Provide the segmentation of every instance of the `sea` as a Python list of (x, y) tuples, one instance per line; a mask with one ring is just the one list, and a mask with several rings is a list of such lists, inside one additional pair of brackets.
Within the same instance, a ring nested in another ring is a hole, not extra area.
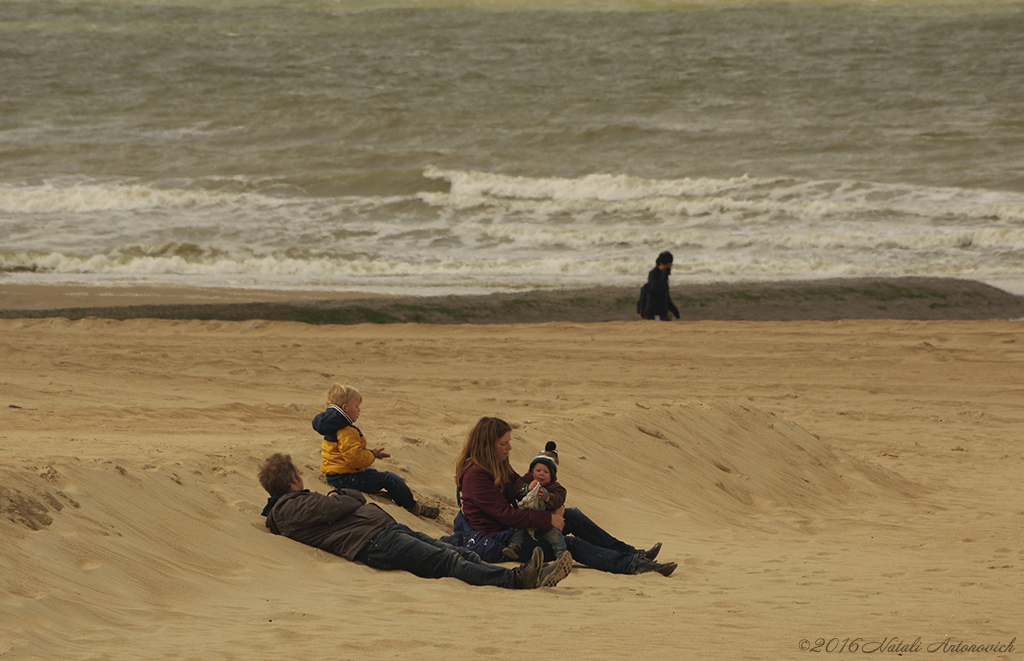
[(421, 0), (0, 0), (0, 284), (185, 286), (435, 295), (640, 285), (662, 250), (674, 252), (673, 284), (918, 276), (974, 279), (1024, 295), (1024, 1), (929, 1)]

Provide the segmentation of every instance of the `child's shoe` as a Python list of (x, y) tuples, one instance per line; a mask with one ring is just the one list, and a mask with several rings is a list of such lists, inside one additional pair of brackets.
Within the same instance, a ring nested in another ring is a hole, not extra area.
[(518, 544), (511, 544), (505, 547), (502, 551), (502, 555), (506, 558), (514, 561), (519, 560), (521, 548)]
[(439, 516), (440, 512), (439, 508), (437, 507), (425, 505), (417, 502), (409, 511), (415, 515), (430, 519), (435, 519)]

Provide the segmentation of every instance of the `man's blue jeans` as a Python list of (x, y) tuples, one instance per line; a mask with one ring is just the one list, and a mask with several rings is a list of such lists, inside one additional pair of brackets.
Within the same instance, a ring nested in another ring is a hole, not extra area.
[(340, 474), (329, 474), (325, 476), (327, 483), (337, 489), (348, 488), (367, 493), (377, 493), (382, 491), (397, 504), (410, 511), (414, 510), (416, 506), (415, 498), (403, 479), (395, 473), (387, 471), (379, 471), (369, 466), (360, 472)]
[(394, 524), (380, 532), (355, 556), (358, 560), (371, 567), (384, 570), (401, 569), (423, 578), (453, 577), (472, 585), (488, 585), (506, 588), (514, 588), (514, 573), (512, 569), (486, 563), (474, 552), (467, 549), (453, 546), (435, 539), (423, 533), (415, 531), (402, 524)]
[[(565, 524), (563, 530), (566, 545), (574, 561), (597, 570), (620, 574), (634, 574), (638, 560), (637, 549), (613, 537), (576, 508), (567, 508), (564, 512)], [(543, 549), (547, 560), (551, 560), (554, 556), (551, 546), (542, 540), (538, 541), (527, 537), (520, 557), (528, 557), (538, 545)]]

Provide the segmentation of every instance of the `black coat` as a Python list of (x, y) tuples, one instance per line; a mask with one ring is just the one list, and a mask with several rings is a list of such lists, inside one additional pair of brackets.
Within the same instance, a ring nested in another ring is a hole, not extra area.
[(681, 318), (678, 309), (672, 301), (669, 290), (669, 281), (670, 269), (662, 270), (656, 267), (649, 272), (647, 285), (648, 289), (647, 301), (644, 315), (646, 319), (652, 319), (657, 316), (664, 320), (668, 319), (669, 312), (673, 313), (677, 319)]

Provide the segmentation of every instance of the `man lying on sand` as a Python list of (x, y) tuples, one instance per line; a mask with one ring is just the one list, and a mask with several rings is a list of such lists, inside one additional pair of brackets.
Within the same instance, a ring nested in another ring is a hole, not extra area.
[(512, 569), (486, 563), (474, 552), (446, 544), (398, 523), (376, 504), (367, 503), (362, 493), (353, 489), (334, 489), (328, 496), (305, 489), (301, 475), (289, 456), (277, 453), (266, 460), (259, 473), (259, 481), (271, 497), (262, 513), (267, 517), (266, 526), (273, 532), (351, 560), (358, 560), (375, 569), (401, 569), (425, 578), (453, 577), (473, 585), (491, 585), (504, 588), (523, 589), (554, 586), (570, 573), (572, 562), (570, 554), (565, 552), (557, 561), (544, 566), (542, 553), (538, 548), (527, 563)]

